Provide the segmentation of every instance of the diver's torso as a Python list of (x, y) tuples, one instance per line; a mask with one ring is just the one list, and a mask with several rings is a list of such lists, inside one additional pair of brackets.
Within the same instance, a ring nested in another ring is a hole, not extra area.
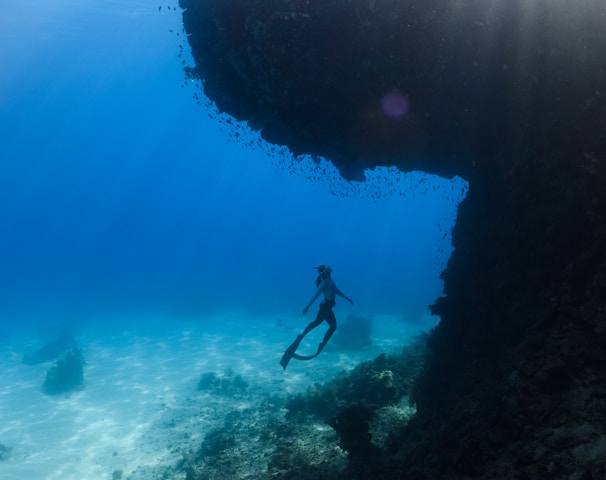
[(322, 285), (321, 283), (322, 292), (326, 300), (333, 302), (335, 302), (335, 300), (337, 289), (336, 285), (331, 278), (323, 279)]

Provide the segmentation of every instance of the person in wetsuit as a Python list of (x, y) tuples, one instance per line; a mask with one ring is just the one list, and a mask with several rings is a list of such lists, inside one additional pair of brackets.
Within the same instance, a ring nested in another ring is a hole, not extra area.
[[(309, 360), (319, 355), (337, 328), (336, 319), (332, 309), (336, 304), (335, 300), (337, 295), (349, 301), (353, 305), (353, 300), (340, 291), (331, 277), (332, 270), (331, 266), (321, 265), (315, 269), (318, 269), (318, 275), (316, 282), (317, 289), (314, 295), (303, 310), (303, 315), (306, 315), (310, 307), (321, 294), (325, 297), (320, 304), (319, 310), (315, 320), (308, 324), (302, 334), (298, 335), (294, 342), (286, 350), (280, 362), (284, 370), (292, 357), (301, 360)], [(295, 353), (301, 341), (309, 332), (323, 323), (325, 321), (328, 323), (329, 327), (315, 354), (308, 356), (302, 356)]]

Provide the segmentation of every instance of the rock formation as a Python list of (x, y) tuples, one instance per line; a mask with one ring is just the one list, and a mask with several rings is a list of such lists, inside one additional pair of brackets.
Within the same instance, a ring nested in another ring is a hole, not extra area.
[(417, 415), (390, 449), (383, 449), (373, 478), (583, 479), (606, 478), (606, 195), (606, 3), (602, 0), (565, 1), (561, 0), (458, 1), (448, 0), (180, 0), (196, 66), (187, 73), (204, 81), (204, 90), (220, 110), (248, 123), (270, 142), (288, 146), (295, 155), (308, 154), (330, 158), (346, 178), (358, 178), (362, 168), (390, 164), (405, 170), (418, 169), (445, 176), (461, 175), (470, 182), (468, 197), (461, 204), (453, 236), (455, 251), (444, 274), (445, 294), (431, 308), (442, 319), (429, 340), (431, 354), (416, 387)]

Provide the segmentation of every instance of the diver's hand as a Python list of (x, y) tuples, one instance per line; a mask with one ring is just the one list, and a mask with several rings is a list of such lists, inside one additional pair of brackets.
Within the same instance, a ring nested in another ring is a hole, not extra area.
[(303, 315), (305, 316), (307, 314), (308, 310), (309, 307), (306, 306), (303, 310)]

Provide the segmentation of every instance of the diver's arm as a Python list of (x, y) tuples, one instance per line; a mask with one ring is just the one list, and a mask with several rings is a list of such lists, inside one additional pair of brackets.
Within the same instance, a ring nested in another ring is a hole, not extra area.
[(303, 315), (306, 315), (307, 312), (311, 306), (314, 302), (324, 290), (324, 281), (318, 288), (316, 292), (309, 302), (308, 303), (303, 310)]
[(336, 294), (341, 297), (348, 301), (353, 305), (354, 303), (354, 301), (350, 298), (347, 296), (337, 288), (336, 290)]

